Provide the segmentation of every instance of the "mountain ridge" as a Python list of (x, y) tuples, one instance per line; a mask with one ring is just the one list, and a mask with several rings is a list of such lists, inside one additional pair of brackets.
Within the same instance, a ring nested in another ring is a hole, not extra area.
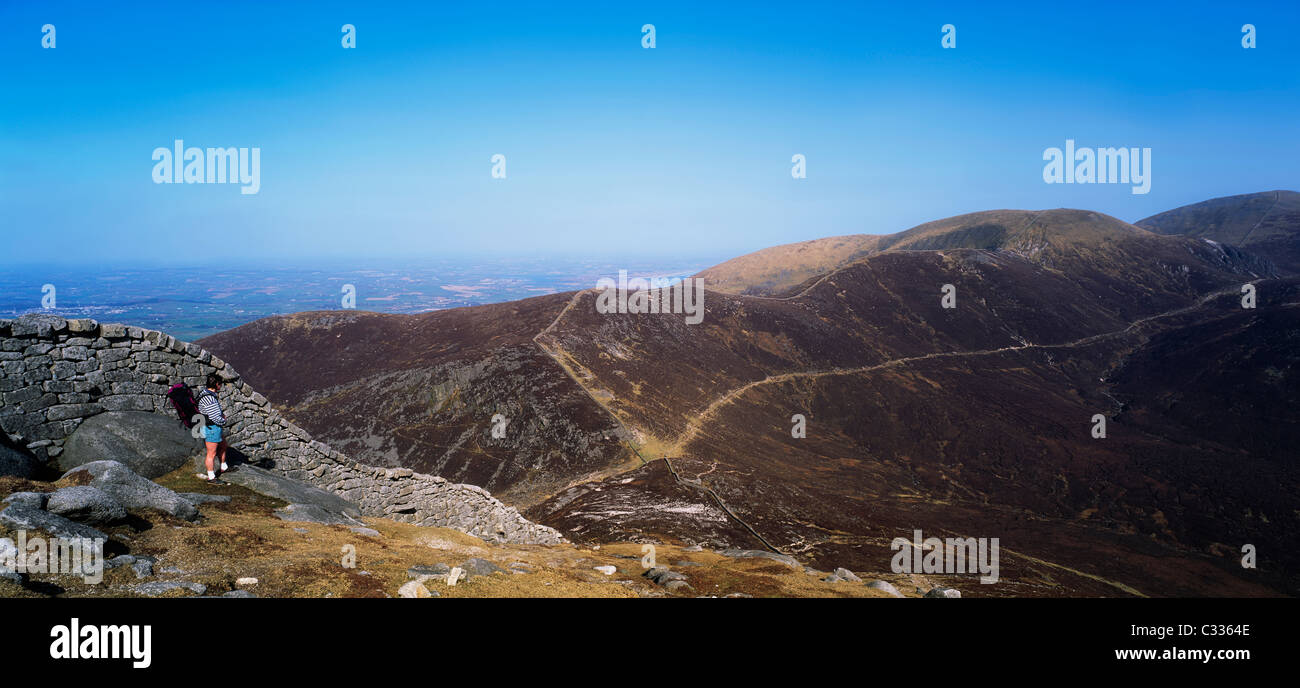
[[(1072, 571), (1069, 584), (1007, 588), (1009, 594), (1104, 594), (1091, 575), (1140, 591), (1194, 594), (1213, 584), (1187, 578), (1190, 569), (1221, 586), (1241, 578), (1223, 561), (1224, 537), (1278, 544), (1296, 528), (1275, 491), (1220, 472), (1233, 451), (1192, 421), (1215, 404), (1205, 401), (1175, 422), (1166, 407), (1138, 406), (1124, 379), (1176, 393), (1187, 382), (1144, 352), (1157, 338), (1181, 331), (1209, 331), (1225, 317), (1237, 318), (1231, 347), (1215, 355), (1249, 366), (1237, 349), (1260, 351), (1254, 342), (1295, 332), (1294, 286), (1256, 254), (1201, 238), (1163, 235), (1090, 211), (991, 211), (926, 223), (894, 236), (887, 247), (773, 294), (706, 292), (706, 320), (692, 327), (678, 317), (596, 313), (593, 289), (510, 303), (481, 323), (473, 311), (428, 318), (458, 328), (456, 336), (499, 344), (455, 352), (435, 333), (433, 366), (388, 370), (417, 390), (431, 386), (439, 404), (403, 414), (387, 430), (379, 407), (332, 401), (338, 390), (311, 390), (311, 403), (286, 412), (333, 443), (385, 446), (408, 431), (427, 437), (438, 456), (461, 475), (473, 463), (501, 498), (520, 507), (528, 518), (595, 541), (632, 535), (721, 546), (774, 548), (822, 563), (834, 561), (879, 568), (888, 534), (917, 525), (958, 532), (982, 528), (1034, 537), (1006, 546), (1024, 554), (1030, 580), (1060, 566)], [(1052, 541), (1052, 528), (1075, 533), (1113, 556), (1134, 562), (1147, 556), (1132, 535), (1155, 538), (1164, 554), (1152, 591), (1136, 566), (1114, 578), (1080, 549)], [(1292, 470), (1272, 456), (1300, 432), (1285, 420), (1256, 443), (1251, 470), (1274, 473), (1272, 485), (1294, 485)], [(212, 340), (253, 357), (241, 369), (284, 375), (255, 353), (287, 328), (270, 327), (250, 341)], [(1270, 502), (1271, 529), (1230, 512), (1206, 522), (1195, 511)], [(382, 393), (366, 386), (383, 367), (353, 348), (353, 397)], [(1270, 318), (1241, 313), (1233, 294), (1247, 283), (1256, 284)], [(525, 419), (522, 433), (493, 439), (491, 420), (511, 398), (510, 417)], [(1292, 353), (1268, 351), (1275, 386), (1293, 376)], [(1100, 413), (1114, 425), (1115, 439), (1097, 444), (1087, 434), (1088, 419)], [(804, 441), (789, 439), (789, 417), (802, 412), (814, 429)], [(380, 421), (349, 438), (348, 418), (368, 408)], [(1273, 585), (1293, 590), (1295, 561), (1269, 573)], [(1230, 374), (1203, 395), (1248, 394)], [(558, 401), (590, 415), (547, 414)], [(956, 309), (940, 303), (945, 284), (955, 288)], [(583, 459), (563, 446), (607, 448)], [(1188, 436), (1175, 442), (1157, 433), (1175, 428)], [(1025, 513), (1041, 524), (1028, 528), (1019, 522)], [(1237, 415), (1247, 434), (1254, 417)], [(1224, 496), (1206, 502), (1207, 489)], [(329, 329), (337, 342), (351, 337)], [(1152, 491), (1152, 480), (1172, 486)]]
[(1174, 234), (1202, 238), (1233, 245), (1268, 256), (1280, 269), (1289, 274), (1300, 274), (1300, 248), (1295, 229), (1300, 223), (1300, 193), (1286, 189), (1216, 198), (1163, 212), (1138, 221), (1137, 225), (1162, 234)]
[[(756, 296), (789, 295), (807, 282), (875, 254), (891, 250), (935, 250), (945, 248), (976, 248), (1018, 251), (1030, 256), (1051, 248), (1077, 248), (1119, 238), (1137, 238), (1146, 235), (1182, 235), (1201, 238), (1186, 231), (1185, 221), (1178, 208), (1131, 224), (1104, 214), (1080, 209), (1059, 208), (1038, 211), (1004, 209), (980, 211), (930, 221), (896, 233), (879, 235), (844, 235), (770, 247), (734, 258), (696, 273), (719, 291)], [(1293, 192), (1265, 192), (1288, 194), (1300, 200), (1300, 194)], [(1084, 223), (1082, 219), (1100, 219), (1101, 223)], [(1156, 231), (1176, 226), (1183, 231)], [(1092, 232), (1079, 232), (1079, 227), (1088, 227)], [(798, 264), (793, 270), (788, 266), (791, 262)]]

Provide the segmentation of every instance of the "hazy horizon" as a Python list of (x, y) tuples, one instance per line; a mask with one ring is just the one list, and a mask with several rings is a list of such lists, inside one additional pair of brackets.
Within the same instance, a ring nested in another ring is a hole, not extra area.
[[(649, 261), (667, 266), (704, 263), (711, 266), (766, 248), (811, 240), (856, 234), (882, 236), (904, 232), (926, 223), (966, 214), (960, 213), (952, 216), (934, 217), (909, 226), (891, 230), (820, 235), (791, 241), (743, 248), (730, 253), (708, 252), (692, 255), (679, 252), (627, 251), (576, 254), (555, 249), (514, 252), (508, 249), (497, 252), (460, 252), (416, 255), (376, 254), (354, 256), (298, 254), (290, 256), (260, 255), (221, 256), (184, 253), (159, 259), (140, 256), (132, 256), (109, 260), (97, 256), (63, 255), (43, 260), (28, 260), (22, 255), (10, 256), (16, 260), (0, 263), (11, 269), (69, 269), (90, 267), (129, 270), (175, 267), (198, 269), (232, 267), (274, 267), (287, 265), (297, 268), (343, 268), (351, 270), (376, 269), (406, 264), (454, 261), (460, 264), (478, 262), (502, 263), (541, 260), (570, 261), (590, 261), (608, 265)], [(1190, 201), (1187, 205), (1233, 196), (1282, 191), (1298, 192), (1294, 189), (1276, 188), (1226, 194)], [(1018, 210), (1039, 211), (1063, 208), (1015, 208), (993, 205), (970, 213), (998, 210)], [(1117, 217), (1122, 221), (1135, 225), (1141, 220), (1176, 208), (1167, 208), (1133, 218)], [(1067, 208), (1095, 211), (1090, 208)]]
[(368, 311), (393, 314), (410, 314), (505, 302), (596, 287), (600, 278), (617, 278), (620, 269), (636, 277), (683, 278), (710, 265), (683, 259), (661, 262), (648, 258), (633, 263), (571, 258), (533, 258), (439, 259), (319, 261), (301, 263), (189, 266), (164, 264), (135, 266), (11, 266), (0, 272), (0, 320), (35, 313), (129, 324), (164, 331), (185, 340), (195, 340), (266, 317), (311, 311)]

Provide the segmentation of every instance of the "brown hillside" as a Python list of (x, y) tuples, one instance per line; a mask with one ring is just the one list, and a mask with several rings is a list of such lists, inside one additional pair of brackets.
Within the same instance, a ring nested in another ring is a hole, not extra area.
[[(1268, 263), (1230, 246), (1146, 231), (1098, 213), (995, 211), (930, 223), (881, 240), (881, 250), (804, 282), (781, 299), (707, 292), (704, 323), (689, 326), (682, 315), (601, 315), (591, 291), (415, 316), (313, 314), (263, 321), (205, 340), (256, 384), (291, 404), (290, 417), (345, 451), (374, 462), (367, 451), (460, 481), (478, 482), (528, 508), (527, 515), (585, 542), (612, 542), (644, 536), (735, 547), (773, 547), (821, 565), (887, 569), (890, 540), (919, 528), (939, 534), (1002, 538), (1018, 582), (984, 594), (1165, 595), (1240, 594), (1297, 590), (1297, 557), (1288, 554), (1300, 508), (1295, 471), (1278, 453), (1300, 435), (1297, 418), (1248, 412), (1230, 414), (1231, 435), (1207, 428), (1215, 409), (1250, 396), (1249, 379), (1295, 390), (1296, 347), (1261, 345), (1298, 336), (1295, 285), (1274, 279)], [(1234, 556), (1247, 541), (1277, 554), (1259, 571), (1242, 571)], [(1237, 293), (1244, 282), (1258, 283), (1260, 316), (1242, 316)], [(502, 411), (516, 430), (501, 447), (490, 436), (490, 417)], [(791, 438), (791, 415), (807, 417), (808, 437)], [(1096, 413), (1109, 419), (1107, 439), (1089, 435)], [(941, 307), (942, 285), (956, 287), (957, 308)], [(1170, 348), (1190, 337), (1208, 344), (1188, 352)], [(1211, 373), (1188, 374), (1193, 362)]]

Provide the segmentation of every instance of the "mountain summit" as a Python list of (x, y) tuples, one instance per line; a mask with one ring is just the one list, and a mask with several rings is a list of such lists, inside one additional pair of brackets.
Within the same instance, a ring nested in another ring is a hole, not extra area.
[(1271, 259), (1286, 274), (1300, 274), (1300, 192), (1279, 190), (1218, 198), (1164, 212), (1141, 220), (1136, 225), (1161, 234), (1190, 236), (1233, 245)]
[[(1153, 240), (1151, 234), (1212, 238), (1223, 244), (1239, 245), (1232, 234), (1217, 238), (1214, 231), (1198, 232), (1204, 212), (1191, 210), (1230, 199), (1219, 199), (1154, 216), (1134, 225), (1100, 213), (1075, 209), (982, 211), (929, 222), (901, 232), (885, 235), (847, 235), (771, 247), (735, 258), (698, 273), (713, 289), (730, 293), (764, 296), (786, 295), (811, 278), (819, 277), (866, 257), (887, 251), (956, 249), (961, 248), (1011, 252), (1045, 262), (1083, 257), (1107, 245), (1122, 244), (1125, 251), (1138, 253), (1177, 251), (1176, 244)], [(1261, 198), (1247, 206), (1259, 206), (1266, 195), (1280, 195), (1280, 205), (1269, 214), (1268, 229), (1254, 239), (1281, 238), (1284, 245), (1300, 225), (1300, 215), (1291, 216), (1291, 207), (1300, 208), (1296, 192), (1271, 192), (1234, 199)], [(1233, 207), (1220, 209), (1221, 214), (1235, 218), (1234, 225), (1246, 222), (1248, 214)], [(1267, 209), (1255, 213), (1262, 216)]]

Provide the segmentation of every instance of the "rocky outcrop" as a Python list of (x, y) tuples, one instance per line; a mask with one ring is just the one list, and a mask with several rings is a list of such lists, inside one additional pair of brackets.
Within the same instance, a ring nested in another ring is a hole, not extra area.
[[(66, 451), (69, 439), (85, 421), (106, 412), (149, 412), (175, 417), (164, 395), (170, 383), (183, 382), (196, 389), (213, 371), (227, 381), (220, 395), (230, 423), (228, 435), (231, 446), (271, 472), (309, 483), (355, 504), (362, 515), (422, 525), (454, 528), (489, 541), (548, 545), (565, 541), (558, 531), (527, 520), (482, 489), (401, 468), (382, 468), (352, 460), (318, 441), (284, 417), (246, 383), (230, 365), (194, 344), (183, 342), (161, 332), (134, 327), (38, 314), (0, 322), (0, 429), (17, 437), (39, 460), (57, 459)], [(181, 498), (174, 507), (182, 512), (193, 505)]]
[(687, 576), (679, 572), (673, 571), (665, 567), (653, 567), (642, 573), (643, 576), (673, 592), (681, 590), (693, 590), (692, 586), (689, 585)]
[(61, 477), (67, 478), (82, 472), (92, 477), (88, 485), (110, 496), (127, 509), (153, 509), (191, 522), (199, 517), (199, 512), (193, 503), (171, 490), (138, 475), (119, 462), (106, 460), (88, 463), (73, 469)]
[(362, 522), (345, 515), (333, 512), (314, 504), (306, 504), (294, 503), (275, 511), (274, 515), (284, 521), (297, 522), (306, 522), (330, 525), (361, 526)]
[(13, 531), (39, 531), (53, 536), (70, 540), (94, 540), (107, 541), (108, 536), (101, 531), (63, 517), (26, 504), (14, 503), (0, 511), (0, 524)]
[(127, 512), (118, 500), (98, 488), (87, 485), (62, 488), (49, 495), (44, 508), (54, 514), (92, 526), (121, 522), (127, 518)]
[(224, 479), (258, 493), (287, 502), (291, 505), (313, 506), (328, 513), (355, 518), (362, 515), (358, 505), (336, 494), (255, 466), (242, 466), (236, 471), (225, 474)]
[(876, 580), (866, 584), (866, 587), (878, 590), (897, 598), (902, 598), (905, 596), (894, 586), (888, 582), (880, 580)]
[(861, 578), (846, 568), (840, 567), (821, 580), (828, 582), (862, 582)]
[(137, 411), (108, 411), (86, 418), (65, 441), (62, 452), (56, 459), (58, 466), (65, 472), (83, 464), (100, 460), (111, 460), (120, 462), (139, 475), (150, 479), (162, 476), (185, 464), (191, 457), (204, 451), (203, 441), (193, 437), (174, 417), (168, 418), (160, 414)]

